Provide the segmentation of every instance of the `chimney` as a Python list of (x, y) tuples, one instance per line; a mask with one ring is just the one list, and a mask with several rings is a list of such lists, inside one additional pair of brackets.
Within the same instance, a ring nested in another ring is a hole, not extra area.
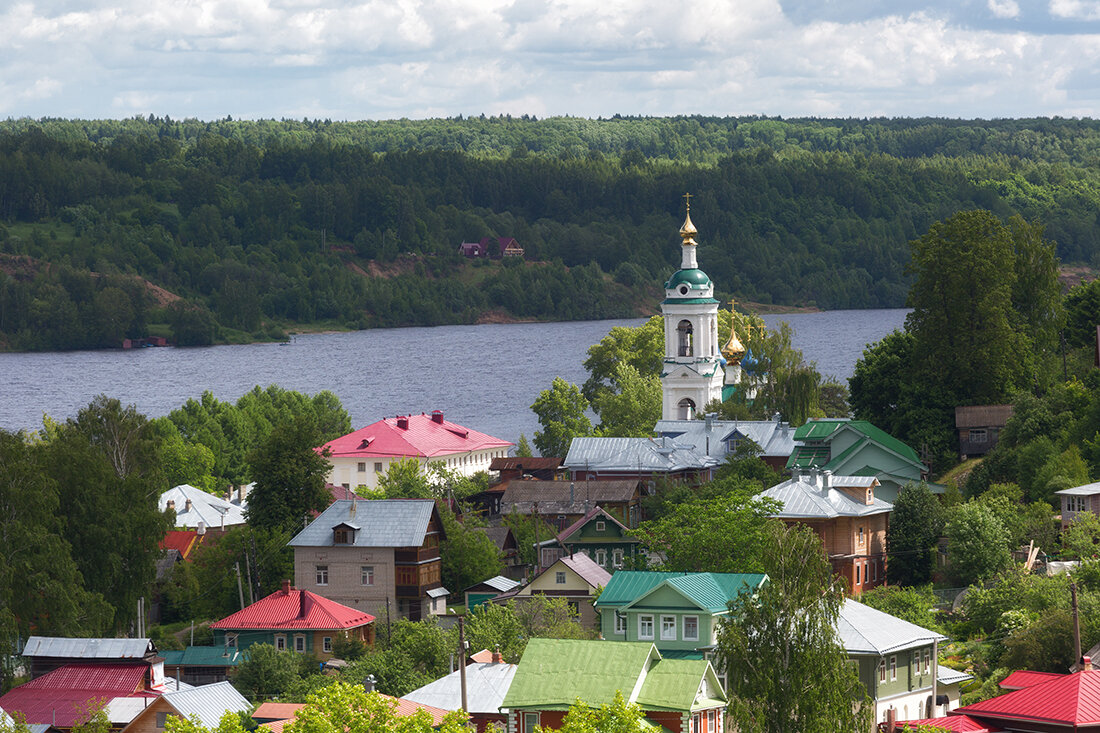
[(443, 411), (439, 410), (433, 410), (431, 414), (431, 420), (435, 423), (439, 424), (443, 424)]
[(368, 693), (372, 692), (376, 683), (376, 678), (372, 675), (368, 675), (363, 681), (364, 690)]
[(493, 664), (501, 664), (504, 662), (502, 654), (499, 651), (498, 647), (492, 654), (491, 660)]
[(240, 485), (236, 486), (237, 502), (238, 504), (242, 504), (245, 498), (244, 491), (244, 487)]
[(196, 530), (198, 535), (201, 536), (205, 535), (206, 531), (206, 527), (205, 522), (201, 521), (197, 523), (197, 528)]
[(704, 419), (705, 425), (705, 429), (708, 433), (712, 430), (715, 413), (706, 413)]
[(1093, 669), (1091, 657), (1086, 655), (1081, 658), (1081, 671), (1092, 671)]
[(831, 488), (831, 481), (832, 471), (827, 469), (826, 469), (821, 472), (822, 483), (822, 487), (826, 489)]
[(288, 595), (292, 589), (291, 581), (288, 579), (284, 579), (282, 582), (282, 591), (284, 595)]
[(189, 497), (187, 500), (186, 498), (185, 508), (185, 512), (190, 512), (192, 509), (192, 501)]
[(167, 504), (166, 508), (171, 510), (175, 510), (175, 501), (171, 499), (169, 499), (168, 501), (167, 499)]
[(400, 429), (407, 430), (409, 426), (409, 420), (408, 416), (397, 416), (397, 427)]
[(896, 729), (897, 710), (891, 706), (887, 711), (886, 715), (885, 728), (886, 733), (895, 733)]

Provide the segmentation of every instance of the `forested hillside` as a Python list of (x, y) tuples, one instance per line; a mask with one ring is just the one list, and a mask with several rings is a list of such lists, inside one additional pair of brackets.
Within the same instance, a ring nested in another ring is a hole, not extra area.
[[(956, 211), (981, 207), (1003, 218), (1018, 213), (1045, 226), (1063, 262), (1097, 263), (1100, 244), (1099, 122), (1071, 120), (783, 120), (752, 118), (511, 119), (489, 118), (385, 122), (177, 121), (152, 118), (107, 121), (19, 120), (0, 121), (0, 346), (19, 349), (111, 347), (125, 338), (161, 334), (186, 345), (278, 336), (298, 324), (353, 328), (474, 322), (484, 318), (584, 319), (642, 314), (656, 307), (659, 283), (678, 265), (683, 192), (691, 191), (702, 264), (724, 296), (758, 302), (838, 308), (901, 306), (908, 289), (908, 242)], [(526, 250), (525, 261), (466, 261), (457, 254), (459, 242), (513, 236)]]

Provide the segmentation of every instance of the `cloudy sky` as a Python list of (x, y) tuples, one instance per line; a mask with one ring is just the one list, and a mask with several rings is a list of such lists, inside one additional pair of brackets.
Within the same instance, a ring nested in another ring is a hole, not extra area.
[(0, 116), (115, 118), (149, 114), (185, 117), (380, 119), (486, 114), (603, 116), (673, 114), (819, 116), (946, 116), (951, 117), (1100, 116), (1100, 0), (534, 0), (0, 0)]

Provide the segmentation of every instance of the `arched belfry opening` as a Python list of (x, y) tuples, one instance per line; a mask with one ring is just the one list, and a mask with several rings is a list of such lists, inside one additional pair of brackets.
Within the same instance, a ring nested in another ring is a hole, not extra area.
[(679, 410), (678, 419), (685, 420), (690, 420), (695, 418), (697, 408), (694, 401), (688, 398), (684, 398), (679, 402), (678, 409)]
[(694, 334), (693, 327), (690, 321), (685, 319), (680, 321), (677, 328), (678, 336), (678, 356), (683, 357), (690, 357), (694, 356)]

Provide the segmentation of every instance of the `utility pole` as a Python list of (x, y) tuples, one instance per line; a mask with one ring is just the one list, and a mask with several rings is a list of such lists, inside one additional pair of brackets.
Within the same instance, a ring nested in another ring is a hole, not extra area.
[(463, 712), (468, 712), (467, 693), (466, 662), (466, 644), (464, 636), (464, 616), (459, 616), (458, 622), (460, 647), (459, 652), (460, 657), (459, 662), (461, 697), (461, 708)]
[(1079, 615), (1077, 596), (1077, 587), (1075, 582), (1071, 582), (1070, 587), (1071, 593), (1072, 609), (1074, 628), (1074, 637), (1075, 663), (1080, 664), (1082, 656)]
[(235, 563), (235, 567), (237, 582), (240, 606), (243, 611), (245, 607), (241, 575), (239, 561)]

